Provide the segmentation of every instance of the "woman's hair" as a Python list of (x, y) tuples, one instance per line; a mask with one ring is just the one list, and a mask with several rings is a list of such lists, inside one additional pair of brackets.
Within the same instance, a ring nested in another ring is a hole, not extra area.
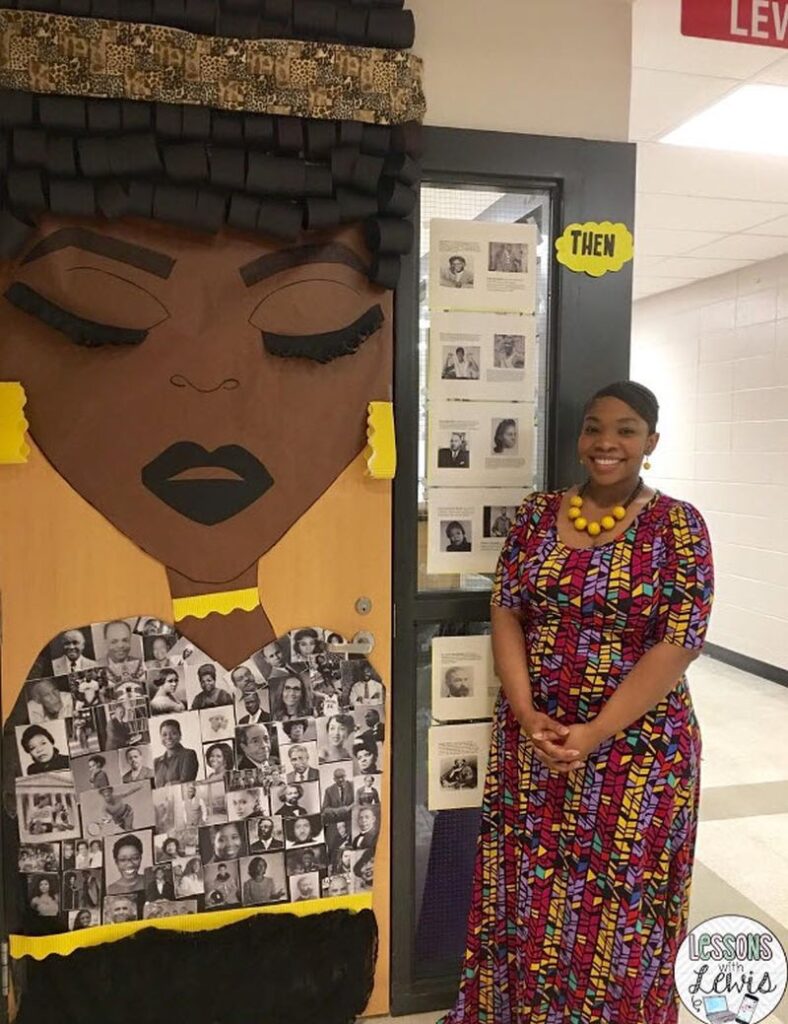
[(191, 857), (187, 863), (184, 870), (183, 874), (196, 875), (198, 874), (201, 866), (201, 860), (197, 857)]
[(595, 403), (605, 397), (614, 397), (625, 403), (642, 419), (647, 423), (650, 434), (656, 432), (659, 414), (659, 403), (653, 392), (645, 386), (634, 381), (622, 380), (610, 384), (598, 390), (587, 402), (583, 411), (583, 418), (587, 416)]
[(205, 753), (206, 764), (210, 761), (212, 754), (217, 750), (221, 752), (224, 762), (226, 770), (231, 771), (233, 768), (232, 748), (226, 743), (215, 743), (208, 747)]
[(298, 799), (303, 798), (304, 792), (303, 786), (299, 783), (287, 783), (285, 788), (285, 792), (288, 789), (294, 789), (297, 791), (297, 795)]
[(74, 921), (74, 930), (77, 930), (90, 927), (92, 923), (92, 916), (90, 911), (86, 909), (82, 909), (77, 912)]
[(447, 538), (451, 539), (451, 532), (454, 530), (460, 530), (464, 537), (465, 535), (465, 529), (459, 521), (452, 521), (447, 524), (445, 531)]
[(302, 639), (312, 639), (318, 642), (319, 638), (318, 634), (312, 627), (299, 630), (295, 635), (294, 640), (294, 646), (297, 650)]
[(88, 763), (95, 763), (98, 767), (103, 768), (106, 764), (106, 760), (103, 756), (99, 755), (93, 755), (88, 759)]
[(273, 695), (272, 708), (272, 718), (277, 719), (283, 717), (287, 714), (283, 699), (284, 686), (292, 679), (297, 681), (302, 689), (296, 713), (298, 717), (307, 717), (311, 715), (313, 704), (311, 687), (307, 681), (297, 675), (289, 675), (281, 680), (281, 685), (277, 685)]
[(162, 850), (167, 853), (167, 849), (171, 844), (175, 844), (175, 848), (178, 855), (181, 855), (181, 849), (180, 844), (178, 839), (174, 837), (168, 837), (162, 845)]
[(113, 845), (113, 857), (116, 861), (120, 850), (125, 846), (132, 846), (141, 856), (143, 852), (143, 845), (139, 837), (132, 834), (127, 834), (120, 837)]
[(517, 424), (515, 419), (508, 418), (501, 420), (496, 429), (494, 435), (494, 449), (495, 453), (500, 453), (503, 449), (503, 436), (506, 431), (513, 427), (516, 429)]
[(45, 728), (39, 725), (31, 725), (23, 732), (20, 743), (25, 751), (29, 752), (29, 742), (37, 736), (44, 736), (55, 748), (55, 741), (53, 735)]
[(344, 727), (348, 734), (348, 735), (355, 731), (355, 721), (350, 715), (344, 714), (336, 714), (327, 719), (326, 728), (333, 721), (337, 721)]
[(170, 677), (175, 676), (176, 682), (180, 681), (177, 671), (171, 668), (167, 668), (162, 670), (159, 676), (154, 681), (154, 687), (158, 688), (162, 686)]
[(248, 869), (248, 873), (251, 878), (254, 878), (258, 871), (262, 867), (267, 867), (267, 862), (261, 857), (255, 857), (249, 862)]

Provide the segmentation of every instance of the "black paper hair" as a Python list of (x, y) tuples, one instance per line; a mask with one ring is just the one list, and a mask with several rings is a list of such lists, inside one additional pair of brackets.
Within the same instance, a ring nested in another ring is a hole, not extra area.
[[(414, 122), (393, 126), (263, 115), (153, 102), (36, 94), (0, 90), (0, 258), (13, 258), (24, 248), (41, 213), (114, 219), (131, 216), (153, 219), (211, 234), (226, 226), (292, 242), (303, 232), (327, 231), (345, 224), (361, 223), (371, 256), (369, 279), (389, 289), (396, 285), (402, 256), (413, 246), (414, 230), (411, 220), (419, 174), (420, 126)], [(398, 0), (121, 0), (17, 0), (7, 6), (83, 16), (157, 23), (207, 34), (248, 38), (294, 38), (404, 49), (413, 43), (413, 16)]]
[(584, 408), (583, 415), (587, 415), (594, 403), (598, 400), (605, 397), (614, 397), (624, 402), (632, 408), (648, 425), (649, 433), (654, 433), (657, 428), (659, 413), (659, 403), (653, 392), (645, 386), (634, 381), (625, 380), (612, 383), (598, 390), (589, 400)]

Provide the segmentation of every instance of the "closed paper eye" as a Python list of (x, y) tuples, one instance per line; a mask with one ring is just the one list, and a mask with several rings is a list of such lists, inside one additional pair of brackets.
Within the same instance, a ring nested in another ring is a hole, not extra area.
[(379, 330), (383, 324), (385, 317), (379, 304), (370, 309), (353, 323), (335, 331), (305, 336), (281, 335), (266, 331), (262, 332), (264, 346), (271, 355), (289, 358), (305, 358), (324, 364), (342, 356), (354, 354), (363, 342)]
[(148, 330), (121, 328), (81, 318), (60, 307), (24, 284), (17, 282), (9, 287), (5, 293), (6, 300), (19, 309), (33, 316), (41, 322), (59, 331), (74, 343), (88, 347), (96, 347), (104, 345), (136, 345), (144, 341), (148, 334)]

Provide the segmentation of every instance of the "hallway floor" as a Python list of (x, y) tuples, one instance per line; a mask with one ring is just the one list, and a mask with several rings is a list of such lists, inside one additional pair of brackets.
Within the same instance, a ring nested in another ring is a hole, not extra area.
[[(763, 680), (704, 656), (691, 667), (689, 677), (693, 700), (701, 726), (703, 742), (701, 816), (691, 903), (691, 926), (723, 912), (749, 916), (769, 926), (788, 951), (788, 740), (788, 688)], [(398, 1024), (433, 1024), (441, 1014), (435, 1012), (392, 1019)], [(765, 1024), (788, 1024), (788, 995), (776, 1014), (767, 1018)], [(696, 1019), (682, 1009), (680, 1024), (690, 1024)], [(389, 1018), (377, 1018), (379, 1024), (384, 1024)]]

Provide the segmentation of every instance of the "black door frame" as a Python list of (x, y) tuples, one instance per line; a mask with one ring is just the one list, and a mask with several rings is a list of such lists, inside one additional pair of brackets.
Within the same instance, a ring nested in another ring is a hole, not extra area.
[[(395, 409), (398, 443), (398, 470), (394, 488), (393, 579), (394, 608), (393, 719), (391, 986), (392, 1013), (397, 1015), (444, 1008), (454, 1002), (460, 966), (449, 976), (417, 981), (412, 972), (413, 939), (416, 925), (412, 894), (414, 890), (414, 725), (417, 713), (415, 686), (416, 658), (415, 633), (419, 623), (488, 621), (490, 595), (464, 592), (417, 592), (419, 362), (418, 357), (419, 251), (405, 260), (396, 300)], [(569, 223), (592, 221), (622, 222), (633, 229), (635, 192), (635, 147), (629, 144), (427, 127), (422, 165), (425, 184), (488, 186), (521, 191), (530, 188), (550, 189), (553, 197), (553, 229), (556, 239)], [(584, 400), (597, 387), (628, 376), (632, 294), (632, 264), (598, 279), (560, 269), (551, 253), (550, 338), (548, 342), (546, 486), (566, 486), (576, 477), (576, 434)]]

